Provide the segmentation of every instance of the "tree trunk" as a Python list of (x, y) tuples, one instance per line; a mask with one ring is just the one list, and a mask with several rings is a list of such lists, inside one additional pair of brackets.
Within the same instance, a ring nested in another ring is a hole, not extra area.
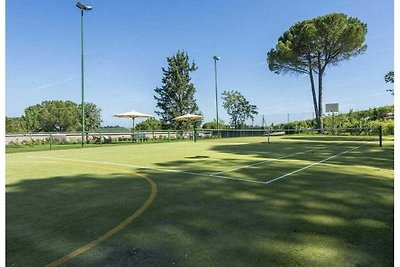
[(320, 129), (320, 133), (324, 132), (323, 131), (323, 119), (322, 115), (323, 111), (322, 90), (323, 90), (322, 85), (322, 78), (323, 72), (321, 69), (318, 73), (318, 114), (317, 119), (318, 117), (317, 124), (318, 129)]
[[(309, 74), (311, 86), (313, 100), (315, 115), (316, 113), (316, 120), (318, 126), (319, 124), (319, 118), (320, 118), (318, 110), (318, 105), (316, 96), (315, 87), (314, 79), (313, 75), (313, 71), (310, 64), (309, 70)], [(319, 129), (321, 128), (317, 126), (318, 130)]]

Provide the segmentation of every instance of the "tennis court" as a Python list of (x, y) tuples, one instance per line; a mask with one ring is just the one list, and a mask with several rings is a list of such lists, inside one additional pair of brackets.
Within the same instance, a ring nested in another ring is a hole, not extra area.
[(271, 143), (264, 137), (249, 137), (202, 140), (198, 142), (179, 142), (96, 147), (81, 149), (6, 154), (7, 214), (7, 265), (119, 266), (124, 265), (147, 266), (193, 265), (208, 266), (354, 266), (384, 266), (393, 264), (393, 137), (385, 137), (383, 147), (379, 147), (377, 138), (369, 136), (336, 136), (285, 135), (271, 137)]

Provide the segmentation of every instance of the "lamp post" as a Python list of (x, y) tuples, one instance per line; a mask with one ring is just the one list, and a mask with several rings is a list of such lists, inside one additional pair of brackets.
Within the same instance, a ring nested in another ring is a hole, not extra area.
[(217, 61), (221, 59), (222, 58), (218, 56), (214, 56), (213, 59), (214, 59), (215, 75), (215, 88), (216, 106), (216, 124), (217, 122), (216, 128), (217, 126), (217, 131), (218, 137), (220, 137), (219, 124), (218, 107), (218, 97), (217, 80)]
[(84, 98), (84, 58), (83, 39), (83, 12), (92, 10), (92, 6), (87, 6), (79, 2), (78, 1), (76, 5), (81, 11), (81, 84), (82, 92), (81, 90), (82, 99), (81, 103), (82, 115), (82, 132), (81, 147), (85, 146), (84, 145), (84, 141), (85, 123), (85, 117)]

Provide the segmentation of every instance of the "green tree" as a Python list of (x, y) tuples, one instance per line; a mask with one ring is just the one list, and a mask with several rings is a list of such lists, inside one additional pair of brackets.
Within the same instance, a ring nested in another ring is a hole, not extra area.
[[(304, 74), (309, 76), (317, 125), (321, 130), (323, 126), (323, 120), (322, 116), (323, 108), (322, 98), (323, 88), (323, 76), (328, 67), (338, 65), (341, 61), (350, 59), (365, 52), (367, 46), (365, 43), (365, 36), (367, 32), (367, 25), (356, 18), (349, 17), (339, 12), (296, 23), (279, 38), (276, 47), (270, 50), (267, 55), (267, 60), (270, 70), (278, 74), (284, 73)], [(317, 98), (314, 74), (316, 75), (318, 88), (318, 96)]]
[(150, 118), (146, 120), (137, 124), (135, 127), (135, 129), (140, 130), (159, 130), (163, 127), (161, 127), (161, 122), (158, 120), (154, 118)]
[(78, 105), (71, 101), (44, 101), (40, 104), (35, 105), (29, 107), (25, 109), (25, 118), (26, 118), (29, 130), (35, 132), (39, 131), (50, 132), (62, 132), (70, 130), (71, 131), (78, 129), (79, 125), (79, 112)]
[(28, 131), (26, 122), (24, 118), (25, 117), (6, 117), (6, 133), (21, 133), (26, 132)]
[[(81, 109), (79, 105), (71, 101), (43, 101), (41, 104), (37, 104), (26, 108), (24, 117), (29, 131), (36, 132), (58, 132), (77, 131), (81, 129)], [(87, 125), (86, 130), (93, 130), (98, 128), (101, 122), (100, 114), (101, 110), (91, 103), (85, 103), (86, 112), (85, 113)]]
[[(384, 77), (386, 83), (394, 83), (394, 71), (391, 71), (387, 73)], [(394, 88), (390, 88), (392, 89), (387, 89), (388, 92), (391, 92), (392, 95), (394, 95)]]
[(29, 106), (29, 107), (25, 109), (25, 116), (24, 116), (26, 123), (28, 131), (33, 132), (37, 132), (42, 131), (42, 129), (40, 121), (40, 116), (41, 110), (42, 108), (40, 104), (35, 104), (37, 105)]
[[(85, 101), (85, 131), (89, 131), (98, 130), (100, 127), (102, 121), (101, 116), (101, 109), (97, 107), (98, 106), (92, 103), (86, 103)], [(79, 129), (81, 129), (82, 125), (82, 121), (81, 104), (78, 106), (79, 112)]]
[[(217, 129), (217, 123), (215, 118), (212, 122), (208, 122), (203, 124), (202, 128), (205, 129)], [(222, 120), (220, 118), (218, 123), (219, 125), (219, 129), (228, 129), (229, 127), (229, 125), (225, 124), (226, 123)]]
[(162, 68), (163, 73), (162, 86), (156, 88), (154, 98), (156, 101), (156, 107), (159, 109), (155, 111), (157, 115), (161, 116), (161, 121), (165, 128), (185, 128), (191, 126), (181, 122), (174, 121), (173, 118), (190, 113), (199, 114), (199, 109), (194, 96), (196, 91), (195, 87), (191, 81), (190, 74), (196, 70), (197, 68), (194, 62), (190, 63), (187, 53), (183, 51), (179, 51), (171, 57), (167, 57), (168, 68)]
[(230, 122), (232, 126), (236, 129), (242, 127), (247, 119), (254, 119), (254, 115), (258, 114), (257, 108), (255, 105), (251, 105), (250, 103), (240, 92), (232, 90), (233, 91), (224, 91), (222, 94), (223, 106), (226, 110), (230, 118)]

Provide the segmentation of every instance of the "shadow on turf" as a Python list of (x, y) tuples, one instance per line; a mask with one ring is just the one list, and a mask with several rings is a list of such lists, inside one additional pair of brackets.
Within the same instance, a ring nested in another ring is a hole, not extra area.
[(46, 179), (29, 179), (16, 184), (6, 185), (6, 240), (7, 266), (43, 266), (92, 241), (111, 229), (143, 205), (150, 192), (150, 188), (145, 180), (129, 175), (117, 173), (109, 176), (89, 175), (91, 174), (67, 177), (57, 177)]
[[(394, 161), (393, 145), (381, 147), (378, 146), (378, 142), (367, 143), (367, 141), (356, 141), (352, 142), (344, 137), (321, 137), (322, 141), (312, 142), (316, 138), (299, 136), (293, 137), (285, 137), (286, 140), (296, 140), (296, 142), (286, 142), (278, 141), (270, 144), (266, 143), (233, 144), (227, 145), (220, 145), (212, 147), (213, 151), (237, 155), (247, 155), (256, 157), (262, 160), (293, 154), (293, 153), (306, 151), (312, 149), (317, 149), (312, 153), (331, 153), (326, 157), (333, 155), (338, 154), (352, 148), (363, 145), (361, 148), (333, 159), (329, 162), (342, 165), (367, 166), (373, 165), (379, 168), (393, 169)], [(248, 165), (256, 162), (251, 160), (247, 162), (242, 161), (242, 165)], [(292, 159), (302, 157), (302, 154), (289, 157)], [(170, 162), (163, 165), (174, 166), (176, 162)], [(365, 160), (359, 159), (364, 157)]]
[(202, 159), (209, 158), (209, 156), (203, 156), (200, 155), (196, 156), (189, 156), (184, 158), (191, 159)]
[[(69, 262), (70, 266), (296, 266), (344, 266), (384, 266), (393, 265), (393, 182), (370, 174), (360, 175), (344, 174), (336, 170), (323, 173), (310, 169), (310, 175), (281, 181), (270, 186), (229, 181), (206, 177), (146, 170), (140, 172), (157, 182), (158, 192), (155, 202), (134, 222), (110, 239), (93, 249)], [(29, 266), (46, 264), (93, 240), (120, 222), (141, 206), (149, 194), (149, 187), (144, 180), (118, 173), (107, 176), (86, 175), (26, 180), (20, 183), (7, 186), (6, 202), (7, 220), (7, 265)], [(184, 168), (185, 162), (175, 163), (177, 168)]]
[(154, 248), (154, 244), (164, 244), (162, 251), (171, 251), (178, 266), (285, 266), (302, 265), (309, 266), (356, 265), (383, 265), (393, 263), (393, 183), (389, 180), (378, 180), (372, 175), (359, 176), (333, 172), (323, 174), (311, 171), (311, 175), (298, 180), (294, 179), (269, 186), (222, 180), (206, 177), (151, 172), (147, 171), (142, 172), (156, 180), (160, 189), (156, 204), (145, 218), (158, 223), (144, 226), (141, 236), (149, 246)]

